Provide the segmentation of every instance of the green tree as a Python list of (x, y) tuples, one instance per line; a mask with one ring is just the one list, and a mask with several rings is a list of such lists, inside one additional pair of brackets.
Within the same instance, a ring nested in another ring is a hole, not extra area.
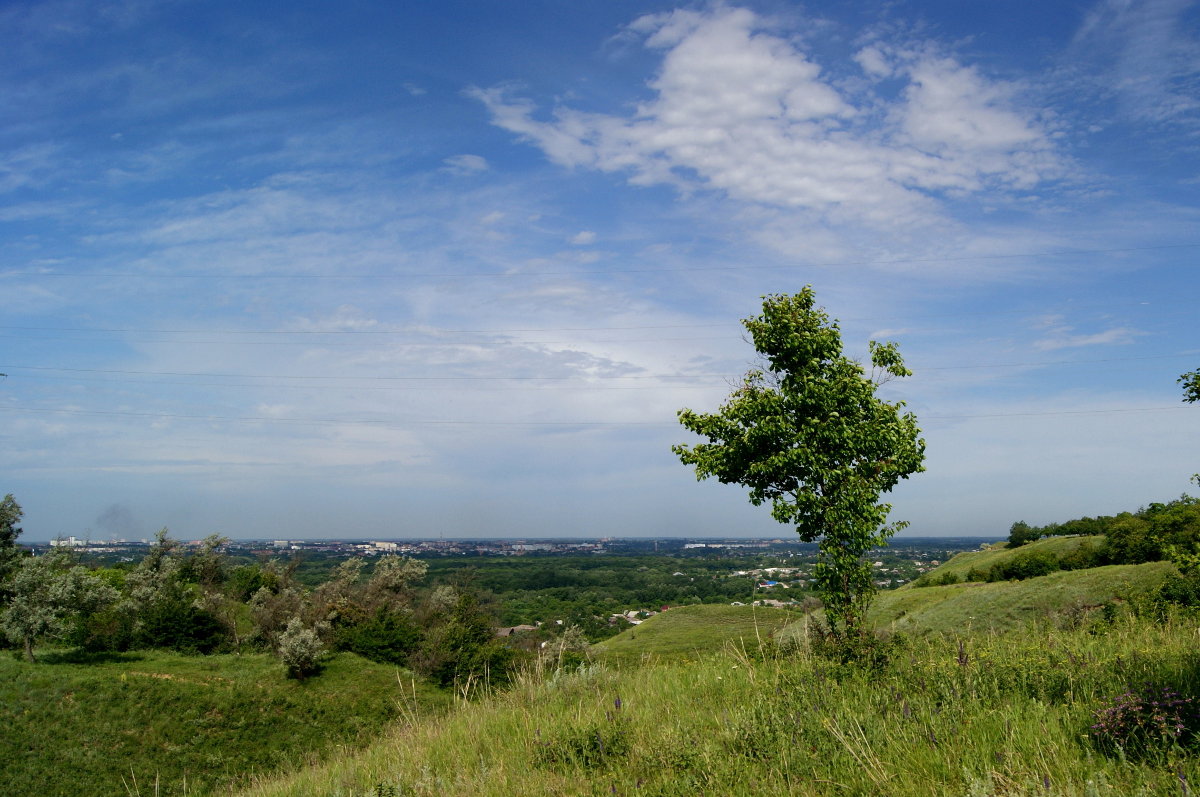
[(1183, 385), (1184, 393), (1183, 401), (1188, 402), (1200, 402), (1200, 369), (1195, 370), (1181, 375), (1177, 381)]
[(17, 568), (24, 553), (16, 544), (17, 537), (23, 532), (18, 525), (23, 515), (23, 511), (10, 492), (0, 503), (0, 607), (6, 603), (8, 594), (4, 585), (8, 578)]
[(43, 556), (25, 558), (10, 580), (11, 600), (0, 619), (0, 627), (13, 643), (23, 643), (26, 659), (32, 663), (35, 659), (33, 651), (35, 642), (42, 637), (59, 638), (70, 632), (80, 617), (101, 610), (118, 599), (116, 590), (81, 565), (70, 566), (70, 556), (63, 551), (55, 551)]
[(685, 408), (677, 414), (682, 425), (710, 442), (672, 447), (683, 463), (695, 467), (698, 480), (715, 476), (720, 482), (746, 485), (752, 504), (770, 503), (777, 522), (794, 524), (802, 541), (819, 543), (819, 560), (814, 570), (817, 590), (825, 604), (827, 628), (837, 640), (859, 635), (874, 591), (870, 565), (863, 554), (882, 544), (907, 523), (886, 523), (890, 505), (879, 502), (879, 497), (909, 475), (923, 470), (924, 447), (914, 415), (902, 411), (904, 403), (883, 401), (875, 394), (882, 382), (909, 374), (894, 343), (869, 343), (872, 372), (869, 376), (860, 363), (843, 355), (839, 328), (815, 302), (812, 287), (805, 287), (799, 294), (765, 296), (761, 315), (742, 320), (763, 363), (748, 373), (716, 414), (701, 414)]
[(1014, 548), (1036, 540), (1040, 538), (1041, 534), (1040, 530), (1032, 527), (1023, 521), (1015, 521), (1011, 527), (1007, 547)]

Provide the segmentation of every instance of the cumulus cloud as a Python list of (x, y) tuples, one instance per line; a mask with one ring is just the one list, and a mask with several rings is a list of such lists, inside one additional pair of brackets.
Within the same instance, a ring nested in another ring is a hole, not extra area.
[(1064, 173), (1065, 163), (1052, 146), (1050, 132), (1032, 111), (1019, 107), (1016, 88), (993, 80), (929, 46), (890, 49), (881, 45), (860, 49), (853, 58), (869, 78), (900, 77), (905, 89), (894, 97), (872, 85), (858, 94), (847, 90), (793, 42), (767, 31), (762, 20), (746, 9), (718, 8), (708, 12), (680, 11), (643, 17), (631, 26), (651, 49), (664, 51), (661, 67), (649, 85), (654, 95), (626, 116), (592, 113), (559, 105), (547, 120), (533, 103), (502, 88), (476, 89), (470, 92), (490, 109), (493, 123), (534, 144), (559, 165), (628, 174), (632, 184), (672, 184), (684, 191), (714, 188), (737, 200), (887, 226), (911, 221), (915, 214), (934, 215), (937, 198), (974, 192), (1028, 189)]

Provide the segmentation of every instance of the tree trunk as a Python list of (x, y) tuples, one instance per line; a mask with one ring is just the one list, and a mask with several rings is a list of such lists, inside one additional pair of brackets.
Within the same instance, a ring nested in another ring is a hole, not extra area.
[(34, 656), (33, 647), (33, 637), (27, 635), (24, 640), (24, 648), (26, 660), (31, 663), (36, 661)]

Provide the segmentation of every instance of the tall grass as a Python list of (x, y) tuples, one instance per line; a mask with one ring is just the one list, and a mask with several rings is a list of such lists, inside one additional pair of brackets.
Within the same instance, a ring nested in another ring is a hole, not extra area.
[(898, 644), (886, 666), (872, 670), (836, 664), (801, 651), (791, 655), (751, 655), (739, 647), (709, 655), (627, 670), (595, 665), (570, 674), (523, 680), (516, 688), (420, 724), (404, 726), (366, 750), (282, 779), (263, 781), (243, 793), (249, 796), (511, 795), (518, 794), (759, 795), (773, 792), (800, 795), (1189, 795), (1200, 783), (1200, 761), (1194, 749), (1169, 749), (1158, 759), (1130, 760), (1102, 752), (1088, 735), (1096, 714), (1121, 693), (1148, 683), (1195, 697), (1200, 686), (1200, 628), (1193, 618), (1172, 617), (1160, 622), (1127, 618), (1064, 629), (1045, 623), (1008, 632), (939, 637)]

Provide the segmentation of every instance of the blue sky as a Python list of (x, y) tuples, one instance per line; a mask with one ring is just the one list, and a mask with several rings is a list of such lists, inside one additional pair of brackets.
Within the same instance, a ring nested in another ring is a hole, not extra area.
[(736, 487), (696, 481), (669, 450), (690, 437), (674, 421), (676, 409), (714, 410), (754, 358), (737, 321), (758, 311), (762, 295), (813, 286), (857, 357), (870, 339), (896, 340), (915, 376), (883, 388), (918, 415), (928, 446), (927, 472), (902, 483), (890, 499), (913, 535), (1005, 535), (1012, 521), (1044, 522), (1119, 511), (1180, 495), (1199, 466), (1200, 408), (1183, 404), (1176, 377), (1200, 365), (1200, 8), (1179, 0), (979, 4), (950, 2), (669, 4), (616, 2), (264, 3), (51, 1), (0, 6), (0, 373), (0, 486), (26, 508), (26, 539), (144, 537), (165, 525), (183, 539), (218, 532), (237, 537), (788, 535)]

